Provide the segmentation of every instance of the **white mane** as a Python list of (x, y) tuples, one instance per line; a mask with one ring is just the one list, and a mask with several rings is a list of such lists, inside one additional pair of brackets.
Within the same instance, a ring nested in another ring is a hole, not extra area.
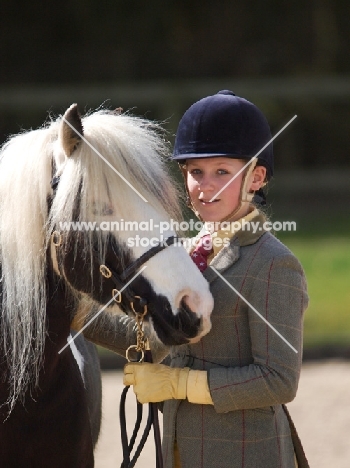
[[(46, 293), (45, 286), (46, 250), (52, 229), (60, 222), (75, 220), (96, 221), (100, 208), (107, 204), (114, 208), (114, 218), (133, 219), (133, 206), (143, 202), (107, 164), (83, 141), (69, 159), (65, 157), (57, 139), (60, 118), (44, 128), (15, 136), (2, 148), (0, 158), (0, 256), (3, 294), (0, 320), (1, 345), (4, 349), (10, 382), (9, 402), (12, 408), (16, 401), (32, 384), (36, 385), (42, 362), (46, 332)], [(178, 192), (165, 171), (165, 159), (168, 155), (168, 148), (157, 126), (148, 121), (124, 114), (120, 115), (104, 111), (98, 111), (83, 118), (84, 137), (100, 154), (140, 192), (157, 211), (164, 214), (164, 219), (179, 219)], [(47, 198), (51, 193), (52, 161), (54, 157), (61, 176), (49, 218), (47, 214)], [(104, 233), (99, 230), (99, 246), (103, 248), (105, 237)], [(92, 245), (87, 239), (86, 248)]]
[(11, 391), (9, 402), (12, 406), (17, 398), (33, 379), (37, 383), (38, 373), (42, 363), (45, 333), (45, 241), (46, 237), (45, 228), (51, 164), (49, 154), (42, 149), (51, 145), (51, 133), (47, 130), (39, 130), (13, 137), (2, 149), (0, 163), (0, 260), (2, 272), (2, 284), (3, 292), (0, 331), (4, 352), (7, 362)]

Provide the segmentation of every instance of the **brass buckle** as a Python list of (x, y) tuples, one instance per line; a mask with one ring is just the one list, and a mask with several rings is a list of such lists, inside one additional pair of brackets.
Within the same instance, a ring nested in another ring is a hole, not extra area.
[[(112, 292), (112, 296), (116, 303), (117, 302), (119, 305), (122, 301), (122, 296), (120, 291), (116, 289), (113, 289)], [(119, 296), (117, 297), (114, 296)]]
[[(134, 306), (134, 302), (132, 301), (131, 300), (130, 305), (132, 310), (135, 314), (136, 316), (140, 316), (142, 318), (146, 315), (148, 310), (147, 309), (147, 304), (144, 305), (144, 309), (142, 314), (136, 311), (135, 312)], [(135, 298), (140, 299), (142, 298), (139, 296), (135, 296)]]
[(102, 275), (106, 278), (110, 278), (112, 275), (111, 271), (109, 269), (106, 265), (100, 265), (100, 266), (99, 270)]
[(62, 237), (59, 231), (53, 231), (52, 236), (52, 241), (53, 245), (57, 247), (61, 245), (62, 241)]
[[(138, 348), (138, 345), (131, 345), (126, 351), (126, 358), (128, 361), (129, 362), (143, 362), (144, 358), (144, 350)], [(133, 360), (129, 357), (129, 353), (131, 350), (135, 350), (136, 352), (141, 353), (141, 356), (137, 361)]]

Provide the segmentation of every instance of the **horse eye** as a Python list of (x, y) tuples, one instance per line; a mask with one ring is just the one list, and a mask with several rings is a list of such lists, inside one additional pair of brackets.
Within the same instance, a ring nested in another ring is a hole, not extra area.
[(107, 203), (99, 204), (95, 202), (94, 202), (92, 207), (92, 211), (93, 215), (104, 216), (110, 216), (114, 214), (114, 210), (112, 205)]
[(109, 216), (114, 214), (114, 211), (112, 205), (106, 204), (104, 204), (102, 210), (101, 209), (101, 214), (104, 215)]

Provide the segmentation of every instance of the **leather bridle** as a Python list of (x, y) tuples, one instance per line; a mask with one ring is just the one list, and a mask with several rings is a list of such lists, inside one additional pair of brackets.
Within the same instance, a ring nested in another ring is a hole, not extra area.
[[(97, 248), (93, 248), (93, 253), (94, 259), (99, 266), (99, 272), (104, 278), (109, 279), (114, 283), (114, 287), (111, 292), (112, 296), (118, 304), (123, 305), (125, 311), (130, 309), (136, 314), (141, 314), (145, 315), (148, 303), (146, 299), (136, 294), (131, 287), (126, 285), (139, 269), (154, 256), (166, 248), (174, 244), (179, 239), (175, 236), (170, 236), (151, 248), (130, 264), (120, 273), (117, 273), (114, 267), (109, 263), (100, 264), (99, 252)], [(62, 234), (56, 230), (51, 234), (52, 243), (56, 248), (62, 246)], [(53, 198), (60, 180), (60, 176), (54, 176), (51, 181), (51, 186), (53, 190)]]
[[(113, 266), (107, 263), (101, 264), (99, 268), (102, 275), (106, 278), (110, 278), (113, 282), (115, 287), (112, 291), (112, 295), (117, 303), (122, 303), (124, 295), (125, 301), (135, 314), (141, 313), (144, 314), (148, 304), (146, 299), (134, 293), (134, 292), (131, 286), (125, 287), (127, 283), (136, 272), (149, 260), (158, 253), (175, 243), (177, 239), (175, 236), (171, 236), (154, 246), (143, 254), (124, 269), (122, 273), (118, 274), (113, 267)], [(98, 252), (95, 248), (93, 251), (95, 259), (98, 261)]]
[[(111, 264), (106, 262), (100, 264), (98, 249), (92, 248), (94, 259), (99, 266), (99, 272), (104, 278), (109, 279), (113, 282), (114, 287), (111, 291), (111, 295), (118, 304), (123, 305), (124, 310), (130, 309), (136, 314), (144, 314), (147, 309), (148, 303), (147, 299), (136, 294), (131, 286), (132, 285), (126, 286), (132, 277), (143, 265), (158, 253), (175, 243), (177, 241), (177, 237), (171, 236), (166, 239), (161, 241), (143, 254), (124, 269), (120, 274), (115, 269)], [(51, 238), (52, 242), (56, 249), (62, 245), (63, 234), (56, 230), (52, 233)], [(57, 263), (60, 274), (62, 273), (60, 268), (59, 255), (60, 252), (56, 250)]]

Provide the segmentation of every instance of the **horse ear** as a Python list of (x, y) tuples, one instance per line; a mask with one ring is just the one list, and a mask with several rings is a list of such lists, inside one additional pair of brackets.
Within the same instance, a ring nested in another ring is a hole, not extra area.
[(59, 133), (58, 137), (61, 145), (67, 157), (70, 157), (80, 143), (82, 139), (83, 131), (83, 127), (80, 114), (78, 108), (77, 104), (72, 104), (66, 111), (61, 121), (59, 129)]

